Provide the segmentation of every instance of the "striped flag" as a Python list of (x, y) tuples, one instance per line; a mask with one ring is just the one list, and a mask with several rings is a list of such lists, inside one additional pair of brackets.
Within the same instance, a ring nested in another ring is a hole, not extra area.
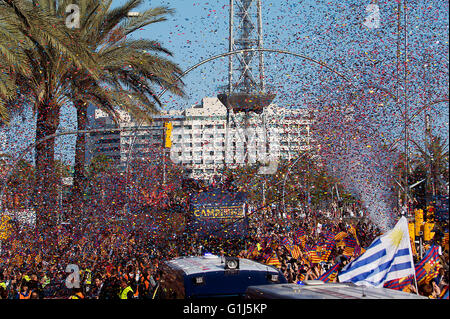
[(343, 243), (345, 244), (345, 249), (344, 247), (343, 255), (349, 257), (353, 256), (355, 254), (355, 250), (357, 246), (357, 242), (356, 239), (355, 239), (350, 236), (348, 236), (343, 239)]
[(266, 261), (271, 257), (273, 253), (273, 249), (270, 247), (269, 247), (265, 249), (262, 255), (263, 260)]
[[(331, 253), (332, 249), (333, 246), (328, 243), (321, 243), (317, 245), (315, 250), (317, 255), (323, 262), (327, 262)], [(333, 243), (334, 245), (334, 242)]]
[(300, 244), (304, 246), (306, 239), (306, 232), (301, 228), (300, 228), (295, 232), (294, 237), (294, 245), (298, 245)]
[(400, 278), (389, 281), (386, 282), (383, 287), (386, 288), (392, 289), (394, 290), (403, 291), (412, 284), (413, 284), (413, 276), (408, 276), (406, 277)]
[(439, 250), (438, 246), (431, 246), (425, 254), (421, 261), (415, 265), (416, 279), (419, 284), (423, 282), (427, 282), (431, 276), (433, 276), (435, 265), (438, 260), (439, 256)]
[(256, 244), (252, 244), (247, 250), (246, 254), (246, 258), (250, 258), (254, 256), (254, 255), (257, 251), (257, 246)]
[(305, 241), (304, 243), (303, 241), (303, 246), (301, 247), (303, 247), (305, 252), (308, 252), (312, 250), (315, 250), (315, 245), (311, 246)]
[(306, 276), (305, 274), (301, 273), (299, 275), (299, 280), (300, 282), (305, 280)]
[(291, 245), (292, 243), (290, 239), (291, 238), (285, 237), (281, 240), (281, 245), (286, 246)]
[(270, 247), (272, 243), (272, 239), (271, 237), (267, 237), (265, 240), (265, 244), (264, 242), (265, 247)]
[(362, 248), (358, 239), (356, 228), (352, 225), (349, 226), (349, 231), (352, 235), (356, 241), (356, 245), (354, 248), (354, 256), (358, 256), (362, 253), (364, 252)]
[(333, 266), (327, 271), (319, 277), (318, 276), (318, 280), (321, 280), (325, 282), (334, 282), (337, 276), (339, 267), (339, 263), (338, 263)]
[(431, 269), (427, 273), (427, 274), (423, 279), (424, 282), (428, 283), (430, 282), (439, 275), (439, 272), (436, 266), (437, 265), (433, 265)]
[(321, 248), (322, 252), (320, 255), (322, 257), (322, 261), (327, 262), (334, 246), (335, 244), (335, 235), (331, 230), (327, 232), (324, 234), (325, 242), (322, 246)]
[(358, 285), (363, 285), (375, 287), (383, 287), (384, 283), (391, 280), (408, 276), (414, 274), (414, 266), (410, 243), (407, 219), (402, 216), (393, 229), (378, 237), (373, 242), (362, 255), (344, 267), (339, 274), (339, 282), (352, 282)]
[(305, 231), (301, 228), (300, 228), (295, 232), (295, 236), (300, 237), (306, 236), (306, 235)]
[(275, 252), (274, 254), (270, 256), (266, 262), (267, 266), (268, 265), (274, 266), (278, 268), (281, 267), (281, 264)]
[(335, 238), (336, 237), (333, 231), (329, 230), (324, 234), (325, 241), (328, 243), (330, 243), (334, 244)]
[(307, 252), (307, 255), (310, 263), (314, 264), (318, 264), (318, 263), (322, 262), (322, 258), (317, 254), (316, 250), (311, 250)]
[(447, 230), (447, 233), (446, 231), (442, 240), (442, 246), (443, 248), (448, 250), (449, 242), (449, 233)]
[(348, 236), (347, 232), (342, 231), (340, 232), (336, 235), (334, 239), (335, 239), (336, 242), (339, 242), (340, 241), (347, 236)]
[(447, 299), (448, 301), (449, 297), (448, 285), (447, 285), (445, 286), (441, 289), (441, 292), (439, 296), (439, 299)]
[(291, 246), (288, 249), (290, 253), (293, 258), (298, 259), (300, 258), (301, 251), (299, 246), (295, 245)]

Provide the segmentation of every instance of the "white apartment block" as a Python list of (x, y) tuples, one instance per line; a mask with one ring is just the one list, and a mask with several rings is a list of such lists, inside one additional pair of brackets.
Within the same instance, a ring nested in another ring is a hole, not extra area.
[[(233, 167), (240, 165), (258, 163), (267, 163), (269, 159), (275, 160), (284, 159), (292, 159), (298, 156), (299, 152), (308, 151), (310, 147), (310, 120), (307, 112), (301, 109), (291, 110), (285, 109), (273, 104), (266, 108), (263, 114), (250, 116), (247, 131), (245, 127), (243, 114), (230, 115), (229, 126), (227, 126), (227, 109), (217, 98), (204, 98), (200, 104), (185, 110), (182, 118), (172, 122), (173, 126), (171, 156), (172, 161), (183, 164), (189, 176), (198, 179), (208, 179), (217, 173), (226, 165)], [(246, 135), (248, 140), (245, 148)], [(248, 156), (246, 161), (245, 157), (246, 152)]]
[(117, 167), (122, 170), (126, 169), (130, 151), (132, 155), (131, 159), (140, 160), (146, 160), (150, 158), (154, 158), (155, 153), (162, 152), (164, 132), (164, 123), (169, 120), (160, 116), (154, 117), (152, 124), (143, 123), (140, 125), (131, 119), (130, 115), (125, 112), (119, 111), (120, 117), (119, 123), (117, 125), (108, 114), (96, 108), (90, 119), (90, 129), (111, 129), (111, 131), (102, 131), (89, 134), (87, 151), (87, 164), (95, 157), (99, 155), (104, 155), (112, 160)]
[[(220, 171), (225, 164), (232, 167), (259, 162), (266, 163), (270, 160), (293, 159), (297, 157), (300, 152), (310, 151), (311, 147), (310, 129), (311, 123), (310, 117), (307, 111), (302, 109), (286, 109), (273, 104), (267, 107), (261, 115), (250, 115), (248, 123), (248, 129), (245, 130), (243, 114), (231, 114), (228, 127), (226, 107), (215, 97), (204, 97), (200, 104), (184, 110), (174, 110), (163, 112), (154, 118), (152, 123), (139, 126), (140, 130), (134, 130), (139, 125), (126, 114), (121, 115), (120, 127), (129, 130), (91, 134), (88, 140), (91, 157), (101, 154), (111, 157), (121, 169), (126, 169), (130, 149), (132, 145), (132, 159), (147, 159), (153, 156), (153, 161), (156, 151), (161, 155), (164, 150), (173, 162), (184, 166), (188, 177), (199, 179), (209, 179)], [(106, 113), (96, 110), (93, 123), (95, 127), (109, 128), (117, 127)], [(173, 126), (172, 137), (172, 146), (170, 150), (164, 149), (164, 122), (171, 122)], [(245, 147), (246, 135), (248, 139)]]

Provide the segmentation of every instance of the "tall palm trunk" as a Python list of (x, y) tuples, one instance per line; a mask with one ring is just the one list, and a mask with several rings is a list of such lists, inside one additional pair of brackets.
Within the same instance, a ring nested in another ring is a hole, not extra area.
[[(58, 183), (55, 172), (55, 166), (54, 153), (55, 139), (52, 137), (40, 143), (36, 146), (35, 153), (36, 170), (35, 193), (36, 223), (36, 229), (42, 233), (56, 225), (57, 215), (57, 192), (56, 187)], [(43, 101), (38, 103), (37, 110), (36, 135), (36, 142), (46, 137), (56, 133), (59, 123), (59, 108), (55, 107), (48, 102), (49, 100)]]
[[(82, 200), (84, 195), (85, 179), (85, 163), (86, 141), (86, 134), (78, 134), (77, 136), (75, 153), (74, 174), (73, 184), (71, 194), (71, 200), (73, 207), (75, 213), (79, 214), (81, 213), (79, 210), (82, 205), (79, 205)], [(77, 113), (77, 130), (86, 130), (87, 126), (87, 114), (86, 103), (81, 100), (76, 100), (74, 103)]]

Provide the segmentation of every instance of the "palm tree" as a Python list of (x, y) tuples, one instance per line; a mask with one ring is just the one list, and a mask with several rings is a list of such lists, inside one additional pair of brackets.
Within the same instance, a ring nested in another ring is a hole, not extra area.
[[(146, 10), (137, 17), (129, 17), (127, 13), (142, 4), (143, 0), (130, 0), (118, 8), (111, 9), (111, 1), (93, 0), (80, 0), (79, 4), (83, 13), (80, 23), (80, 37), (88, 42), (92, 50), (96, 51), (99, 64), (103, 71), (102, 75), (99, 81), (82, 73), (73, 78), (73, 100), (77, 113), (78, 130), (86, 129), (87, 117), (86, 109), (91, 102), (116, 118), (116, 110), (120, 108), (128, 112), (136, 119), (150, 122), (152, 115), (157, 112), (157, 105), (162, 105), (156, 96), (157, 92), (151, 85), (155, 84), (160, 88), (168, 88), (173, 93), (182, 96), (181, 82), (176, 83), (178, 76), (182, 74), (182, 70), (175, 64), (159, 54), (173, 55), (157, 42), (143, 39), (137, 40), (127, 39), (132, 33), (142, 27), (166, 20), (166, 15), (174, 11), (164, 7), (160, 7)], [(82, 198), (85, 175), (85, 134), (77, 135), (72, 199), (76, 200)]]
[(415, 165), (417, 169), (426, 172), (426, 189), (427, 193), (435, 195), (442, 194), (445, 188), (445, 184), (448, 179), (448, 174), (449, 156), (448, 145), (438, 136), (431, 136), (430, 141), (427, 141), (424, 146), (420, 145), (416, 142), (412, 141), (417, 150)]
[(9, 102), (16, 96), (15, 83), (15, 77), (16, 73), (21, 73), (25, 75), (30, 75), (30, 66), (23, 48), (30, 44), (26, 40), (26, 36), (20, 30), (20, 26), (16, 20), (14, 12), (20, 9), (14, 9), (15, 2), (13, 1), (10, 5), (2, 0), (0, 3), (0, 124), (9, 122), (10, 114), (10, 107)]
[[(62, 104), (67, 102), (69, 89), (66, 69), (68, 65), (75, 65), (80, 71), (84, 72), (97, 79), (99, 74), (94, 55), (87, 45), (76, 35), (77, 31), (67, 28), (62, 17), (51, 14), (49, 7), (43, 7), (30, 0), (0, 0), (2, 5), (0, 16), (2, 23), (9, 28), (1, 34), (0, 43), (8, 45), (16, 32), (19, 44), (16, 48), (18, 58), (15, 63), (11, 58), (2, 58), (0, 62), (14, 77), (14, 90), (28, 97), (28, 102), (33, 108), (36, 114), (36, 141), (55, 134), (59, 124), (59, 111)], [(36, 207), (37, 223), (37, 230), (42, 231), (55, 223), (56, 192), (53, 178), (54, 164), (54, 138), (50, 138), (36, 146), (35, 153), (36, 177), (34, 202)], [(7, 87), (0, 92), (3, 98), (13, 99), (15, 94), (11, 92), (11, 82)], [(2, 103), (2, 114), (6, 109), (7, 101)], [(56, 6), (56, 0), (52, 7)]]

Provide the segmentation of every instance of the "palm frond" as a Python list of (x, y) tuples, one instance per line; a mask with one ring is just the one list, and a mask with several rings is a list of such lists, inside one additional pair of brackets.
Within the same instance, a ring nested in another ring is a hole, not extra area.
[(124, 32), (125, 36), (130, 34), (139, 29), (154, 23), (162, 22), (167, 20), (166, 15), (170, 15), (174, 13), (174, 10), (170, 9), (167, 7), (157, 7), (145, 11), (141, 13), (136, 17), (128, 18), (121, 26)]
[(10, 119), (10, 113), (8, 109), (6, 101), (0, 97), (0, 126), (3, 124), (8, 124)]

